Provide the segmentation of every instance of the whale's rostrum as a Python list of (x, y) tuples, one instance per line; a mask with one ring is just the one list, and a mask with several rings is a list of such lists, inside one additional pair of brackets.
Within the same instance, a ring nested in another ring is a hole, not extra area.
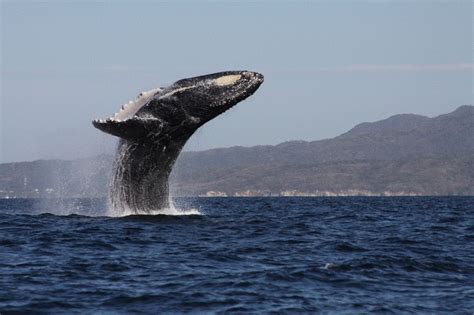
[(118, 212), (147, 213), (169, 207), (169, 188), (168, 179), (174, 164), (185, 143), (197, 129), (207, 122), (226, 111), (255, 92), (263, 81), (263, 74), (247, 71), (227, 71), (180, 80), (166, 88), (158, 88), (140, 93), (136, 99), (126, 104), (110, 118), (93, 120), (93, 125), (102, 131), (121, 138), (117, 150), (112, 177), (109, 199), (112, 208)]

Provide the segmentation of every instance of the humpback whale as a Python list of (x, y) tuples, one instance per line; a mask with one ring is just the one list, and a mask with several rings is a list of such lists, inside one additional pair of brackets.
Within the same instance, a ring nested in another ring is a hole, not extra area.
[(186, 142), (198, 128), (253, 94), (263, 82), (264, 78), (260, 73), (245, 71), (227, 71), (180, 80), (165, 88), (158, 88), (140, 93), (136, 99), (122, 106), (120, 110), (110, 118), (93, 120), (93, 125), (100, 130), (120, 138), (115, 159), (109, 198), (112, 208), (118, 212), (147, 213), (169, 207), (169, 176), (176, 160)]

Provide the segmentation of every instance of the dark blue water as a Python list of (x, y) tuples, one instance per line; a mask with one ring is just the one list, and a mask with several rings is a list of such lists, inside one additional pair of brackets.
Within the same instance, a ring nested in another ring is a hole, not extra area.
[[(206, 198), (177, 200), (185, 208), (197, 207), (202, 215), (172, 216), (131, 216), (118, 218), (94, 216), (105, 212), (104, 200), (72, 200), (60, 201), (0, 200), (0, 313), (65, 313), (109, 314), (150, 313), (269, 313), (377, 313), (474, 314), (474, 198), (444, 198)], [(81, 213), (69, 215), (37, 214), (43, 211), (58, 213)]]

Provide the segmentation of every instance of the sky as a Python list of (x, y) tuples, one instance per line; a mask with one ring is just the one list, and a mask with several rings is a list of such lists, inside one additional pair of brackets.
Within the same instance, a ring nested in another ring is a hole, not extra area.
[(179, 79), (226, 70), (249, 70), (265, 74), (265, 82), (253, 96), (199, 129), (186, 145), (185, 150), (200, 150), (221, 147), (275, 144), (291, 140), (317, 140), (336, 136), (363, 122), (380, 120), (396, 114), (413, 113), (432, 117), (453, 111), (460, 105), (473, 104), (473, 5), (471, 1), (340, 1), (291, 2), (208, 2), (198, 1), (152, 2), (123, 1), (115, 2), (34, 2), (0, 1), (1, 19), (0, 162), (29, 161), (39, 159), (73, 159), (113, 153), (118, 139), (93, 128), (91, 119), (109, 117), (141, 91), (171, 84)]

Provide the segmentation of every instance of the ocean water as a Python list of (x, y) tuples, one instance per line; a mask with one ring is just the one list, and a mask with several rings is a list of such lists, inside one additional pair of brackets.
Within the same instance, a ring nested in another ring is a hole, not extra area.
[(0, 314), (76, 314), (231, 313), (416, 314), (474, 314), (474, 197), (448, 197), (444, 198), (412, 197), (384, 198), (340, 198), (201, 198), (176, 200), (178, 209), (186, 209), (185, 213), (171, 212), (167, 215), (111, 217), (103, 216), (106, 211), (106, 201), (90, 199), (70, 200), (0, 200)]

